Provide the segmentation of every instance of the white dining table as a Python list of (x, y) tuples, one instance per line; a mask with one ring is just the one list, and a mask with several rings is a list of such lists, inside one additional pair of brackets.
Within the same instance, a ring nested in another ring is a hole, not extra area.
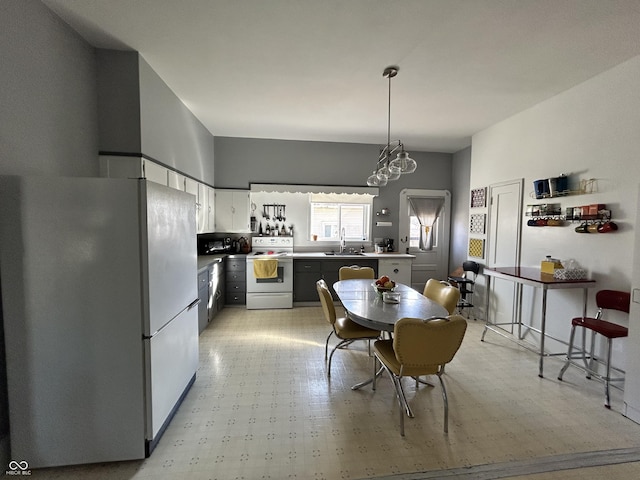
[[(448, 311), (441, 305), (427, 298), (415, 290), (403, 284), (396, 283), (395, 292), (400, 294), (399, 303), (385, 303), (381, 295), (375, 290), (373, 285), (374, 281), (369, 279), (351, 279), (335, 282), (333, 287), (349, 317), (358, 324), (374, 329), (393, 333), (395, 323), (402, 318), (415, 318), (428, 319), (434, 317), (445, 317), (449, 315)], [(351, 387), (354, 391), (373, 382), (373, 377)], [(374, 375), (379, 376), (383, 369), (381, 368)]]
[(392, 332), (395, 324), (399, 319), (407, 317), (427, 319), (431, 317), (448, 316), (447, 310), (439, 304), (427, 298), (412, 288), (397, 282), (394, 291), (400, 294), (399, 303), (386, 303), (373, 286), (374, 280), (365, 279), (350, 279), (336, 282), (333, 287), (348, 315), (352, 320), (361, 325), (374, 329)]

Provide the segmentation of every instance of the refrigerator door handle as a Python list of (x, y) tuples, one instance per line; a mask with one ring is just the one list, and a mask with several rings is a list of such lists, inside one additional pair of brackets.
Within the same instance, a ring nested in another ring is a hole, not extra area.
[(196, 299), (187, 307), (187, 311), (188, 311), (194, 308), (200, 304), (201, 302), (201, 300), (200, 299)]
[[(178, 316), (184, 312), (189, 311), (196, 307), (200, 304), (201, 300), (200, 299), (196, 299), (185, 308), (178, 314)], [(150, 335), (142, 335), (142, 340), (147, 340), (152, 338), (163, 329), (172, 322), (168, 322), (168, 323), (158, 330), (154, 332)]]

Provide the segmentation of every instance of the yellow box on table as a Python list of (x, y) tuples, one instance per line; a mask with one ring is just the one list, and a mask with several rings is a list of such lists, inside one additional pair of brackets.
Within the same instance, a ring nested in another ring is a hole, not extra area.
[(562, 264), (559, 260), (553, 259), (549, 260), (543, 260), (541, 263), (541, 273), (544, 273), (553, 275), (555, 271), (555, 270), (564, 268)]

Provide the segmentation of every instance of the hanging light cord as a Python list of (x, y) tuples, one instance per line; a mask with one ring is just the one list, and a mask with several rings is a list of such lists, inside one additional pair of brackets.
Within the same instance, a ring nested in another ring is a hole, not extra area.
[(391, 101), (391, 80), (392, 76), (390, 71), (388, 77), (388, 118), (387, 139), (387, 159), (389, 156), (389, 151), (388, 153), (390, 141), (390, 133)]

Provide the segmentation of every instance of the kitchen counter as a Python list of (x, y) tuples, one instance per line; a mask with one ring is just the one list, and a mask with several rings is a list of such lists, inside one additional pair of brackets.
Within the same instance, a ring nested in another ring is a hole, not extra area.
[(379, 253), (367, 252), (363, 254), (344, 254), (328, 255), (323, 252), (293, 252), (293, 259), (345, 259), (343, 258), (352, 259), (364, 258), (379, 259), (383, 259), (402, 258), (411, 259), (415, 258), (415, 255), (408, 254), (397, 252), (391, 252)]
[[(313, 259), (339, 260), (345, 258), (352, 260), (360, 258), (386, 259), (397, 258), (416, 258), (416, 256), (407, 253), (393, 252), (376, 253), (372, 252), (367, 252), (364, 254), (354, 254), (328, 255), (323, 252), (293, 252), (292, 256), (294, 260)], [(219, 253), (212, 255), (198, 255), (198, 272), (223, 258), (246, 258), (247, 254), (243, 253)]]
[[(378, 259), (403, 259), (401, 258), (411, 259), (415, 258), (415, 255), (401, 253), (399, 252), (389, 252), (381, 253), (367, 252), (363, 254), (348, 254), (328, 255), (323, 252), (295, 252), (291, 255), (293, 259), (319, 259), (334, 260), (347, 259), (352, 260), (361, 258)], [(210, 255), (202, 255), (197, 257), (198, 272), (213, 263), (217, 262), (223, 258), (245, 258), (247, 254), (235, 253), (233, 254), (225, 253)]]
[(211, 264), (216, 263), (229, 256), (228, 254), (221, 254), (207, 255), (197, 256), (197, 267), (199, 273), (205, 269)]

